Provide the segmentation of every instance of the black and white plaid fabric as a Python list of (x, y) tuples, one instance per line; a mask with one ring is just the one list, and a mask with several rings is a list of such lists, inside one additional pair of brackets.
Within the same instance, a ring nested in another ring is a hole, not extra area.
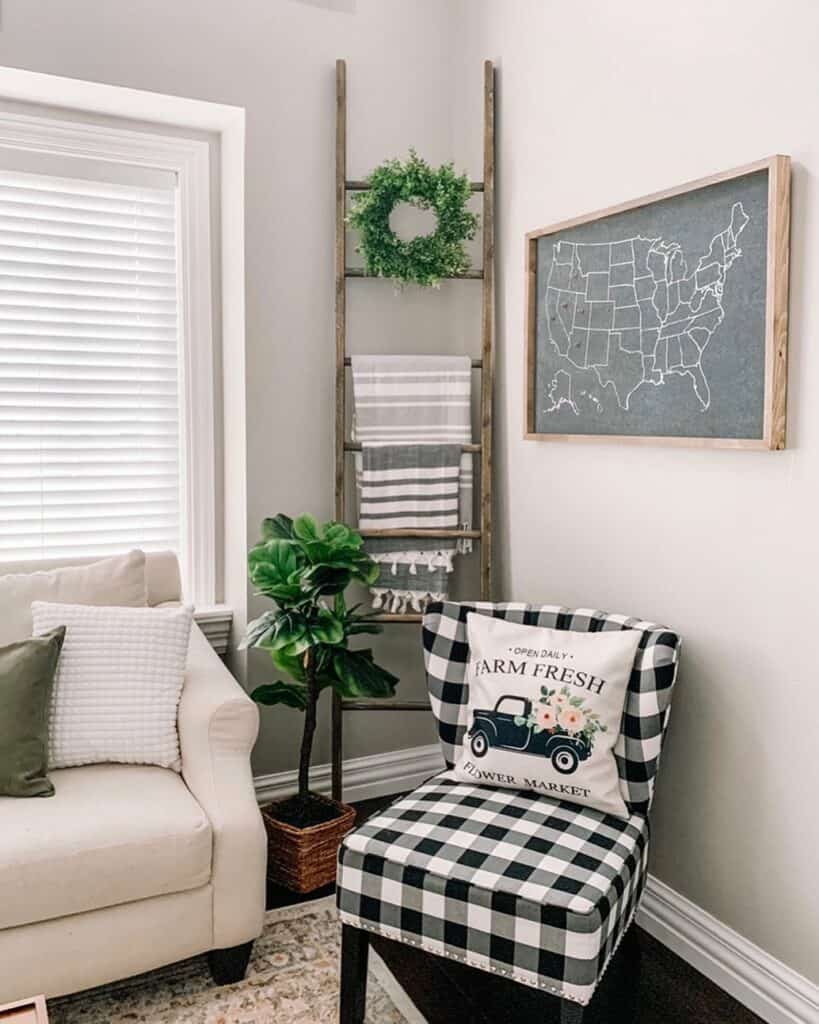
[(662, 744), (669, 717), (671, 696), (679, 659), (680, 637), (666, 628), (630, 617), (586, 609), (571, 609), (545, 605), (442, 602), (429, 605), (423, 620), (423, 645), (429, 692), (445, 760), (450, 767), (457, 761), (468, 724), (468, 687), (465, 682), (468, 649), (465, 618), (470, 611), (522, 624), (587, 632), (630, 629), (641, 630), (642, 636), (629, 683), (620, 736), (615, 747), (622, 796), (630, 810), (647, 814), (650, 807)]
[(620, 737), (615, 748), (623, 797), (632, 814), (627, 821), (539, 794), (496, 789), (455, 780), (449, 771), (437, 776), (346, 837), (340, 850), (337, 894), (341, 918), (347, 923), (584, 1004), (588, 1003), (618, 943), (630, 923), (645, 884), (649, 838), (648, 815), (677, 667), (681, 639), (669, 630), (636, 619), (589, 610), (572, 610), (551, 606), (446, 602), (430, 605), (423, 619), (423, 642), (430, 694), (444, 754), (450, 768), (457, 758), (466, 728), (468, 710), (466, 616), (471, 611), (525, 624), (583, 631), (638, 629), (643, 633), (630, 680)]
[(588, 1003), (613, 952), (633, 917), (646, 877), (649, 832), (645, 816), (635, 813), (626, 821), (533, 793), (502, 790), (460, 782), (444, 771), (346, 837), (340, 851), (337, 896), (341, 919), (347, 923), (584, 1004)]

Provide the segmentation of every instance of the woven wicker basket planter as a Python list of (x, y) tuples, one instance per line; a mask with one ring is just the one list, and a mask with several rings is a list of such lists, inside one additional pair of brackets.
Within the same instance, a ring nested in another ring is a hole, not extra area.
[(351, 806), (322, 797), (322, 801), (337, 810), (338, 816), (329, 821), (305, 828), (299, 828), (277, 820), (271, 812), (275, 813), (276, 802), (262, 808), (262, 814), (268, 836), (268, 877), (272, 882), (300, 893), (307, 893), (335, 881), (338, 848), (345, 835), (353, 829), (356, 810)]

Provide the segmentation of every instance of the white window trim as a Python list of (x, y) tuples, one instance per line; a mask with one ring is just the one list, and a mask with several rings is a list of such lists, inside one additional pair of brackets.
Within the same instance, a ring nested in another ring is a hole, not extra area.
[[(0, 144), (34, 152), (107, 161), (170, 171), (178, 175), (180, 226), (180, 308), (183, 339), (180, 373), (185, 413), (182, 426), (184, 474), (181, 510), (183, 547), (180, 558), (187, 587), (186, 597), (201, 607), (216, 604), (216, 524), (213, 350), (211, 269), (210, 146), (204, 141), (28, 115), (0, 113)], [(68, 81), (9, 69), (0, 69), (0, 95), (39, 101), (54, 101), (49, 84)], [(111, 113), (100, 109), (100, 100), (134, 90), (76, 82), (80, 92), (97, 94), (93, 113)], [(163, 100), (176, 100), (145, 92), (137, 115), (141, 119), (156, 120)], [(226, 119), (234, 134), (239, 120), (244, 134), (244, 111), (228, 107), (216, 112), (224, 130)], [(226, 322), (234, 325), (237, 318), (228, 286), (223, 301)], [(218, 109), (220, 104), (201, 104), (195, 100), (178, 100), (186, 109), (187, 127), (202, 127), (190, 124), (190, 105)], [(59, 87), (61, 103), (66, 103), (66, 92)], [(122, 103), (118, 103), (118, 116), (123, 117)], [(224, 186), (220, 202), (224, 213)], [(85, 94), (84, 111), (90, 111)]]
[[(141, 121), (212, 133), (218, 138), (220, 157), (220, 193), (218, 199), (221, 230), (222, 374), (223, 462), (224, 582), (222, 600), (233, 612), (234, 636), (243, 635), (247, 619), (247, 581), (246, 570), (247, 532), (244, 226), (245, 110), (240, 107), (39, 73), (10, 67), (0, 67), (0, 98), (58, 107), (88, 114)], [(240, 679), (245, 676), (246, 656), (232, 651), (230, 665)]]

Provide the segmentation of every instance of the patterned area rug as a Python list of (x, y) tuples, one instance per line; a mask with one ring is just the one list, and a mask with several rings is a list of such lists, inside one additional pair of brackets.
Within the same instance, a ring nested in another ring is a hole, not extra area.
[[(266, 915), (265, 932), (256, 942), (245, 980), (232, 986), (214, 987), (203, 956), (127, 980), (48, 1002), (49, 1024), (263, 1024), (336, 1024), (337, 1015), (340, 932), (333, 896), (301, 905), (272, 911)], [(366, 1024), (427, 1024), (381, 959), (370, 950)]]

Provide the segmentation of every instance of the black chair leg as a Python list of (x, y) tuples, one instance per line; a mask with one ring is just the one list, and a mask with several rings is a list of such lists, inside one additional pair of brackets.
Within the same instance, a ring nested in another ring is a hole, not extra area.
[(633, 924), (623, 938), (622, 942), (589, 1006), (588, 1017), (590, 1021), (602, 1021), (606, 1024), (636, 1024), (639, 1018), (639, 1006), (641, 953), (638, 932)]
[(369, 937), (367, 932), (348, 925), (342, 925), (342, 934), (339, 1024), (364, 1024), (365, 1014)]
[(621, 948), (618, 952), (621, 958), (616, 1013), (612, 1015), (613, 1024), (634, 1024), (639, 1018), (639, 1004), (642, 958), (641, 948), (637, 929), (633, 924), (624, 937)]
[(560, 1024), (582, 1024), (584, 1017), (584, 1007), (577, 1003), (567, 1000), (561, 1000), (561, 1009)]
[(233, 947), (213, 950), (208, 953), (208, 963), (213, 981), (218, 985), (232, 984), (241, 981), (244, 977), (253, 947), (253, 941)]

